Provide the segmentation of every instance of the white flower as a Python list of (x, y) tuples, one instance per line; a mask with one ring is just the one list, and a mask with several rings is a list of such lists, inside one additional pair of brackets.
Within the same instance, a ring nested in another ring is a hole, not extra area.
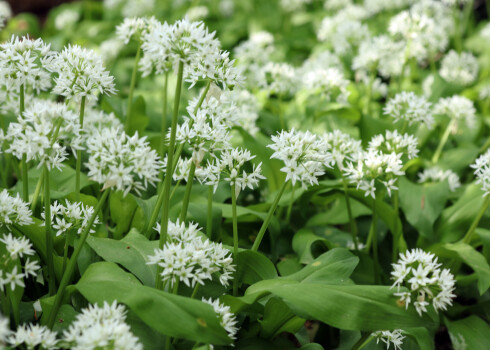
[(490, 150), (486, 150), (488, 151), (476, 159), (475, 163), (469, 166), (475, 169), (474, 173), (477, 179), (476, 183), (481, 184), (481, 188), (484, 192), (484, 196), (490, 195)]
[(319, 92), (325, 97), (326, 101), (335, 100), (340, 103), (347, 104), (347, 99), (349, 95), (347, 88), (349, 84), (349, 80), (344, 78), (343, 72), (336, 68), (330, 68), (326, 69), (314, 69), (304, 72), (304, 75), (301, 80), (307, 89)]
[(106, 128), (93, 133), (91, 138), (87, 140), (87, 148), (89, 155), (89, 160), (86, 164), (89, 170), (88, 176), (95, 181), (104, 185), (105, 188), (114, 187), (118, 190), (123, 191), (125, 195), (132, 190), (139, 192), (145, 190), (149, 184), (154, 185), (158, 180), (158, 174), (161, 167), (161, 163), (155, 150), (151, 149), (145, 137), (139, 138), (137, 132), (134, 136), (130, 137), (120, 130), (113, 128)]
[(35, 253), (29, 240), (25, 237), (17, 238), (18, 237), (13, 237), (11, 233), (7, 234), (4, 234), (0, 241), (0, 242), (4, 243), (7, 251), (10, 255), (10, 258), (14, 260), (19, 258), (23, 258), (24, 255), (34, 255)]
[(116, 350), (142, 350), (143, 347), (139, 340), (131, 331), (129, 325), (125, 323), (126, 313), (124, 306), (120, 305), (115, 300), (110, 306), (105, 300), (103, 306), (91, 305), (87, 308), (83, 310), (71, 324), (69, 328), (63, 332), (63, 340), (69, 343), (71, 349), (78, 350), (93, 350), (103, 348), (108, 348)]
[[(212, 280), (214, 274), (218, 274), (220, 283), (226, 287), (231, 279), (235, 270), (230, 252), (220, 244), (211, 241), (201, 236), (200, 230), (196, 224), (190, 223), (187, 228), (185, 224), (178, 221), (174, 224), (169, 221), (168, 232), (168, 240), (163, 249), (155, 249), (154, 254), (148, 257), (148, 264), (158, 264), (162, 269), (161, 277), (164, 282), (170, 281), (171, 286), (181, 282), (192, 288), (197, 284), (205, 285), (205, 280)], [(155, 229), (160, 233), (160, 225), (157, 225)]]
[(459, 54), (456, 51), (452, 50), (442, 59), (439, 72), (442, 78), (448, 81), (446, 82), (465, 86), (472, 84), (478, 77), (479, 66), (476, 58), (471, 53), (463, 52)]
[[(432, 304), (436, 312), (439, 310), (446, 310), (448, 306), (452, 305), (452, 300), (455, 296), (453, 292), (455, 288), (455, 282), (454, 277), (448, 269), (440, 269), (441, 264), (437, 263), (437, 259), (433, 254), (425, 252), (420, 249), (413, 249), (404, 253), (400, 253), (400, 257), (397, 263), (393, 264), (393, 270), (391, 274), (394, 281), (392, 288), (396, 286), (397, 292), (393, 294), (398, 296), (407, 308), (411, 304), (411, 300), (420, 316), (423, 312), (427, 312), (427, 307)], [(408, 291), (401, 291), (402, 286), (408, 288)]]
[(298, 88), (299, 80), (295, 68), (287, 63), (277, 63), (269, 62), (260, 70), (259, 86), (265, 90), (270, 94), (285, 95), (285, 96), (294, 95)]
[(256, 96), (252, 94), (248, 91), (243, 89), (235, 89), (231, 91), (224, 91), (220, 97), (220, 107), (226, 110), (230, 111), (229, 116), (234, 125), (237, 125), (241, 127), (253, 136), (259, 131), (258, 127), (256, 126), (256, 122), (259, 116), (259, 104)]
[(234, 340), (236, 339), (236, 334), (238, 330), (237, 324), (238, 322), (235, 315), (231, 311), (230, 307), (220, 303), (219, 299), (212, 300), (212, 298), (208, 299), (202, 298), (203, 302), (212, 306), (218, 317), (220, 321), (221, 326), (226, 330), (230, 338)]
[(351, 161), (357, 160), (357, 155), (362, 151), (361, 142), (362, 141), (356, 140), (349, 135), (338, 130), (334, 130), (333, 132), (327, 133), (323, 135), (323, 139), (325, 142), (326, 149), (331, 152), (333, 160), (340, 170), (344, 169), (346, 160)]
[(403, 339), (406, 337), (402, 335), (403, 330), (399, 329), (397, 329), (393, 331), (381, 331), (373, 332), (371, 335), (377, 338), (376, 341), (378, 344), (380, 340), (386, 344), (387, 345), (387, 349), (389, 349), (391, 344), (393, 344), (394, 350), (400, 350), (402, 345), (403, 345)]
[(5, 188), (0, 194), (0, 227), (3, 225), (7, 225), (16, 224), (21, 226), (33, 224), (32, 213), (29, 207), (29, 204), (24, 202), (20, 197), (18, 192), (15, 197), (11, 196)]
[(155, 8), (155, 0), (104, 0), (104, 6), (108, 11), (114, 10), (118, 10), (123, 17), (141, 16), (149, 14), (153, 12)]
[(455, 121), (454, 126), (453, 133), (457, 133), (460, 123), (465, 123), (468, 128), (473, 129), (477, 126), (476, 110), (472, 101), (465, 97), (456, 95), (454, 96), (445, 98), (441, 98), (434, 107), (433, 114), (445, 115), (449, 117), (450, 119)]
[(48, 350), (54, 349), (58, 349), (59, 347), (57, 344), (56, 333), (50, 330), (45, 326), (35, 325), (31, 324), (27, 325), (23, 325), (19, 326), (16, 332), (10, 336), (9, 336), (7, 340), (12, 346), (17, 347), (21, 346), (23, 344), (29, 349), (34, 349), (38, 347)]
[(141, 37), (148, 29), (151, 24), (156, 22), (156, 19), (153, 17), (149, 19), (145, 18), (134, 17), (130, 18), (125, 18), (121, 24), (116, 27), (116, 34), (119, 40), (121, 40), (124, 44), (128, 44), (134, 36), (136, 40), (140, 40)]
[(406, 155), (408, 159), (412, 159), (416, 157), (419, 151), (417, 147), (418, 147), (418, 142), (416, 138), (412, 135), (406, 134), (401, 134), (396, 130), (392, 132), (388, 130), (384, 135), (377, 135), (373, 137), (369, 143), (368, 150), (380, 151), (386, 153), (400, 153)]
[(114, 79), (104, 67), (102, 58), (92, 50), (86, 49), (76, 45), (70, 45), (59, 53), (54, 53), (45, 58), (44, 63), (47, 69), (59, 75), (55, 79), (55, 86), (52, 92), (66, 97), (69, 99), (78, 98), (85, 96), (90, 99), (100, 94), (113, 94), (116, 92), (114, 83)]
[(9, 325), (9, 319), (5, 317), (0, 313), (0, 346), (1, 346), (6, 343), (7, 338), (10, 334), (11, 333)]
[(423, 172), (418, 174), (419, 178), (418, 183), (424, 183), (432, 181), (436, 182), (443, 181), (447, 180), (448, 182), (450, 191), (453, 192), (461, 186), (460, 180), (457, 174), (450, 170), (445, 170), (445, 171), (441, 169), (436, 167), (432, 167), (424, 170)]
[(431, 109), (431, 103), (426, 100), (426, 98), (417, 96), (412, 92), (406, 92), (404, 91), (397, 94), (387, 102), (383, 110), (385, 114), (391, 116), (396, 121), (408, 122), (408, 125), (423, 123), (430, 129), (434, 125), (434, 120)]
[(363, 41), (367, 40), (370, 36), (369, 28), (358, 20), (354, 19), (347, 19), (342, 16), (340, 12), (334, 17), (328, 17), (324, 18), (317, 34), (318, 39), (323, 42), (331, 43), (332, 48), (336, 54), (343, 56), (353, 52)]
[[(88, 222), (94, 213), (94, 208), (90, 206), (85, 205), (81, 202), (76, 202), (72, 203), (66, 199), (64, 206), (56, 201), (51, 206), (51, 217), (52, 227), (57, 231), (55, 236), (58, 236), (69, 231), (69, 230), (76, 229), (78, 234), (81, 234), (83, 230), (87, 227)], [(100, 223), (98, 216), (96, 215), (93, 227)], [(90, 229), (89, 233), (94, 233), (95, 229)], [(41, 215), (44, 220), (45, 218), (45, 211)]]
[(61, 31), (70, 29), (80, 18), (80, 14), (78, 11), (71, 9), (66, 9), (58, 13), (54, 21), (55, 26), (57, 30)]
[(280, 0), (280, 5), (282, 9), (286, 12), (293, 12), (301, 10), (308, 4), (309, 4), (313, 1), (311, 0)]
[(12, 17), (12, 11), (8, 2), (2, 0), (1, 2), (0, 0), (0, 30), (5, 26), (5, 22)]

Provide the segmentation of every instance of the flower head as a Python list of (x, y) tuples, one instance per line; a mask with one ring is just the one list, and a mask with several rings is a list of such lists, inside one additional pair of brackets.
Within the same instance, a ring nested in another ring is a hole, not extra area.
[(418, 174), (419, 178), (419, 183), (424, 183), (432, 181), (434, 182), (438, 182), (447, 180), (448, 182), (450, 191), (453, 192), (461, 186), (460, 180), (457, 174), (450, 170), (443, 170), (437, 167), (433, 167), (424, 170), (423, 172)]
[(220, 303), (219, 299), (214, 300), (202, 298), (203, 302), (212, 306), (218, 317), (221, 325), (227, 332), (230, 338), (234, 340), (236, 339), (236, 334), (238, 330), (237, 324), (238, 322), (235, 315), (231, 311), (230, 307)]
[(38, 347), (49, 350), (55, 349), (59, 348), (58, 344), (58, 340), (56, 338), (56, 333), (50, 330), (45, 326), (35, 325), (31, 324), (27, 325), (23, 324), (18, 327), (17, 331), (7, 338), (8, 342), (14, 347), (18, 347), (23, 344), (29, 349), (34, 349)]
[(457, 84), (465, 86), (473, 83), (477, 79), (478, 75), (479, 67), (477, 59), (472, 54), (467, 52), (463, 52), (459, 54), (456, 51), (452, 50), (442, 59), (439, 72), (442, 78), (446, 80), (449, 83)]
[(389, 100), (383, 110), (385, 114), (393, 118), (395, 122), (401, 121), (404, 122), (408, 122), (408, 125), (416, 124), (421, 122), (425, 124), (428, 128), (432, 128), (434, 121), (431, 110), (431, 103), (426, 100), (426, 98), (417, 96), (412, 92), (405, 92), (405, 91), (398, 94), (393, 98)]
[(481, 185), (481, 189), (485, 192), (484, 196), (490, 195), (490, 150), (486, 150), (488, 151), (476, 159), (475, 163), (470, 166), (475, 169), (474, 173), (477, 179), (477, 183)]
[(7, 225), (16, 224), (21, 226), (33, 224), (32, 213), (29, 207), (29, 204), (24, 202), (20, 197), (18, 192), (15, 197), (11, 196), (5, 188), (0, 194), (0, 227), (3, 225)]
[(462, 96), (456, 95), (454, 96), (445, 98), (441, 98), (434, 107), (434, 114), (441, 115), (447, 115), (450, 119), (455, 121), (454, 126), (453, 133), (457, 132), (458, 129), (463, 122), (468, 128), (473, 129), (476, 127), (477, 121), (476, 114), (476, 110), (474, 106), (472, 101)]
[[(56, 201), (51, 206), (51, 217), (52, 227), (57, 230), (56, 237), (71, 230), (77, 230), (77, 234), (81, 234), (83, 230), (87, 227), (88, 221), (94, 213), (94, 208), (79, 202), (71, 202), (65, 199), (65, 206)], [(96, 216), (93, 227), (99, 223), (100, 223), (98, 216)], [(90, 228), (90, 233), (94, 233), (96, 231)], [(45, 213), (43, 212), (41, 217), (45, 218)]]
[(393, 344), (394, 350), (400, 350), (402, 345), (403, 345), (403, 340), (406, 336), (403, 336), (403, 332), (401, 329), (397, 329), (393, 331), (377, 331), (372, 333), (372, 336), (376, 337), (377, 344), (380, 340), (386, 344), (387, 348), (388, 349), (389, 349), (391, 344)]

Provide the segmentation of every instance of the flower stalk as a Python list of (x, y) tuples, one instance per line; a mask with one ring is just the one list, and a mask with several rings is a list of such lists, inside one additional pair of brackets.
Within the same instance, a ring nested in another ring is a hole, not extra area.
[[(75, 190), (76, 200), (79, 201), (80, 199), (80, 179), (81, 167), (82, 159), (81, 150), (77, 150), (76, 169), (76, 179)], [(84, 115), (86, 99), (86, 96), (83, 96), (81, 100), (80, 111), (80, 115), (79, 120), (80, 124), (80, 128), (83, 129)]]
[(192, 189), (196, 166), (194, 160), (191, 164), (188, 177), (184, 196), (183, 201), (183, 203), (180, 215), (180, 222), (184, 222), (186, 218), (189, 204), (191, 191)]
[[(238, 251), (238, 229), (237, 225), (236, 194), (236, 186), (234, 183), (231, 187), (232, 209), (233, 232), (233, 260), (237, 263)], [(233, 281), (233, 296), (238, 296), (238, 276), (236, 272)]]
[(125, 120), (125, 133), (130, 134), (131, 121), (132, 111), (133, 96), (137, 78), (138, 65), (140, 60), (141, 54), (141, 39), (138, 43), (137, 51), (136, 56), (134, 62), (132, 73), (128, 98), (127, 111), (127, 116)]

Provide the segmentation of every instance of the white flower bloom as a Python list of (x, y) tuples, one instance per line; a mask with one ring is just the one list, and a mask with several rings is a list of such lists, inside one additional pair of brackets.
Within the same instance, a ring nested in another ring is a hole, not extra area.
[(433, 168), (429, 168), (424, 170), (423, 172), (418, 174), (419, 178), (418, 183), (434, 182), (438, 182), (447, 180), (448, 182), (450, 191), (453, 192), (461, 186), (460, 180), (457, 174), (450, 170), (443, 170), (434, 166)]
[(361, 141), (356, 140), (349, 135), (338, 130), (334, 130), (333, 132), (327, 133), (323, 135), (323, 141), (324, 139), (327, 151), (331, 152), (333, 160), (335, 161), (335, 163), (341, 171), (345, 168), (345, 161), (353, 161), (357, 160), (357, 157), (362, 150)]
[(408, 159), (412, 159), (416, 157), (418, 153), (418, 142), (416, 138), (412, 135), (406, 134), (406, 133), (402, 135), (396, 131), (386, 131), (385, 135), (377, 135), (373, 137), (369, 143), (368, 150), (380, 151), (386, 153), (401, 153), (406, 155)]
[(434, 107), (433, 114), (444, 115), (449, 116), (450, 120), (455, 120), (454, 126), (453, 133), (456, 133), (460, 127), (463, 122), (468, 128), (473, 129), (477, 126), (476, 110), (472, 101), (464, 97), (457, 95), (451, 97), (445, 98), (441, 98)]
[[(51, 217), (52, 227), (57, 230), (56, 237), (73, 229), (76, 229), (78, 234), (81, 234), (83, 230), (87, 227), (88, 222), (94, 213), (94, 208), (90, 206), (85, 205), (81, 202), (71, 202), (65, 199), (65, 206), (55, 201), (51, 206)], [(96, 215), (93, 227), (100, 223), (98, 216)], [(95, 229), (90, 229), (89, 233), (94, 233)], [(45, 218), (45, 211), (41, 215), (44, 220)]]
[(117, 38), (112, 37), (102, 42), (99, 47), (99, 52), (105, 64), (112, 61), (116, 59), (119, 54), (121, 50), (124, 46), (123, 42)]
[(305, 72), (301, 80), (307, 89), (311, 91), (317, 91), (323, 95), (327, 101), (335, 100), (340, 103), (347, 104), (347, 100), (349, 93), (346, 87), (350, 84), (349, 80), (345, 79), (343, 74), (338, 68), (330, 68), (326, 69), (315, 69)]
[(2, 0), (1, 2), (0, 0), (0, 31), (5, 26), (5, 22), (12, 17), (12, 11), (8, 2)]
[[(219, 273), (219, 282), (226, 287), (233, 276), (235, 269), (231, 255), (231, 253), (220, 244), (211, 241), (201, 236), (200, 229), (196, 224), (190, 223), (187, 228), (185, 224), (178, 221), (175, 224), (169, 221), (168, 232), (168, 240), (163, 249), (155, 249), (154, 255), (148, 257), (148, 264), (158, 264), (162, 269), (161, 277), (164, 282), (169, 281), (172, 287), (176, 283), (183, 283), (190, 287), (194, 287), (197, 283), (203, 285), (205, 280), (213, 280), (213, 274)], [(160, 233), (160, 225), (157, 224), (155, 229)]]
[(192, 21), (196, 21), (205, 19), (209, 14), (209, 9), (205, 6), (193, 6), (187, 10), (186, 15), (187, 18)]
[(19, 238), (13, 237), (11, 233), (7, 234), (9, 235), (4, 234), (0, 241), (5, 244), (5, 248), (10, 255), (10, 259), (15, 260), (19, 258), (23, 258), (24, 255), (34, 255), (35, 253), (30, 242), (27, 238), (23, 237)]
[(479, 66), (476, 58), (471, 53), (463, 52), (459, 54), (456, 51), (452, 50), (442, 59), (439, 72), (442, 78), (446, 80), (449, 83), (461, 85), (463, 86), (470, 85), (475, 82), (478, 77)]
[(230, 307), (220, 303), (219, 299), (212, 300), (212, 298), (208, 299), (202, 298), (203, 302), (212, 306), (218, 317), (220, 321), (221, 326), (226, 330), (230, 338), (234, 340), (236, 339), (236, 334), (238, 330), (237, 324), (238, 322), (235, 315), (231, 311)]
[(71, 9), (66, 9), (58, 13), (54, 21), (55, 27), (57, 30), (61, 31), (70, 29), (73, 25), (77, 23), (80, 18), (80, 14), (78, 11)]
[[(425, 252), (420, 249), (413, 249), (404, 253), (400, 253), (399, 261), (393, 265), (393, 270), (391, 274), (394, 281), (392, 288), (396, 287), (397, 291), (394, 295), (399, 296), (401, 301), (405, 304), (407, 309), (413, 299), (414, 301), (414, 306), (421, 317), (423, 312), (427, 312), (427, 308), (431, 302), (436, 312), (439, 310), (446, 310), (448, 306), (452, 305), (452, 300), (455, 296), (453, 292), (455, 288), (455, 282), (454, 277), (448, 269), (440, 269), (441, 264), (437, 263), (437, 259), (433, 254)], [(409, 291), (401, 291), (401, 287), (406, 287)]]
[(388, 115), (394, 119), (394, 122), (400, 121), (404, 122), (408, 122), (408, 125), (423, 123), (430, 129), (431, 129), (434, 123), (434, 119), (432, 115), (431, 107), (431, 103), (426, 100), (426, 98), (417, 96), (412, 92), (404, 92), (399, 93), (392, 98), (388, 100), (383, 110), (384, 114)]
[(20, 197), (19, 193), (16, 194), (16, 198), (11, 196), (5, 188), (0, 194), (0, 226), (5, 225), (7, 226), (12, 224), (16, 224), (21, 226), (33, 224), (32, 213), (29, 207), (29, 204), (23, 201)]
[(277, 63), (269, 62), (261, 69), (260, 76), (259, 86), (271, 94), (283, 95), (287, 96), (292, 95), (297, 91), (299, 80), (295, 68), (287, 63)]
[(398, 329), (397, 329), (393, 331), (380, 331), (374, 332), (370, 335), (376, 337), (376, 341), (378, 344), (380, 340), (386, 344), (387, 348), (388, 349), (389, 349), (391, 344), (393, 344), (394, 350), (402, 350), (401, 346), (403, 345), (403, 339), (406, 337), (402, 335), (403, 331), (404, 330)]
[(480, 36), (484, 39), (488, 41), (490, 41), (490, 23), (488, 23), (481, 29), (480, 34)]
[(259, 103), (255, 95), (251, 94), (249, 91), (242, 89), (235, 89), (231, 91), (224, 91), (220, 97), (220, 107), (226, 110), (233, 124), (241, 127), (253, 136), (259, 131), (258, 127), (256, 126), (256, 122), (259, 116), (259, 109), (260, 111)]
[(476, 159), (475, 163), (469, 166), (475, 169), (474, 173), (477, 179), (476, 183), (481, 184), (481, 188), (484, 192), (484, 196), (490, 195), (490, 150), (486, 150), (488, 151)]
[(12, 346), (17, 347), (23, 345), (29, 349), (42, 348), (47, 350), (58, 349), (59, 347), (57, 344), (56, 333), (50, 330), (45, 326), (35, 325), (31, 324), (27, 325), (23, 325), (19, 326), (16, 332), (10, 336), (9, 336), (7, 340)]
[(5, 317), (0, 313), (0, 346), (2, 346), (6, 343), (7, 339), (11, 332), (10, 330), (9, 323), (9, 319)]
[(151, 149), (145, 137), (139, 138), (137, 132), (134, 136), (130, 137), (120, 130), (113, 128), (109, 129), (107, 128), (94, 133), (91, 138), (87, 141), (87, 148), (89, 155), (89, 160), (86, 164), (89, 170), (88, 176), (95, 181), (104, 185), (105, 188), (114, 187), (118, 190), (123, 191), (125, 195), (132, 190), (139, 192), (145, 190), (149, 184), (154, 185), (158, 180), (158, 174), (161, 167), (161, 163), (155, 150)]
[(121, 15), (124, 17), (141, 16), (149, 14), (153, 12), (155, 7), (155, 0), (104, 0), (104, 5), (105, 9), (110, 10), (115, 10), (120, 11)]
[(311, 3), (313, 1), (311, 0), (280, 0), (280, 5), (282, 9), (286, 12), (293, 12), (303, 10), (306, 5)]
[(147, 31), (151, 24), (156, 22), (156, 20), (153, 16), (151, 19), (135, 17), (125, 18), (121, 24), (116, 27), (116, 35), (124, 44), (128, 44), (133, 37), (137, 40), (140, 40), (142, 35)]
[(389, 1), (381, 0), (364, 0), (364, 6), (367, 11), (372, 15), (382, 12), (387, 11), (394, 11), (399, 10), (412, 4), (418, 0), (393, 0)]
[(367, 26), (358, 20), (353, 18), (351, 19), (347, 18), (340, 11), (335, 17), (324, 17), (317, 35), (319, 41), (331, 43), (331, 46), (335, 53), (342, 56), (355, 52), (355, 49), (364, 41), (370, 37), (370, 32)]
[(70, 344), (70, 348), (76, 350), (93, 350), (103, 348), (107, 348), (117, 350), (142, 350), (143, 347), (139, 340), (131, 331), (129, 325), (125, 323), (126, 313), (124, 306), (120, 305), (115, 300), (110, 306), (105, 300), (103, 306), (91, 305), (80, 313), (67, 330), (63, 331), (63, 340)]
[(66, 97), (69, 99), (78, 98), (85, 96), (90, 99), (100, 94), (113, 94), (116, 92), (114, 82), (114, 77), (110, 76), (108, 71), (104, 68), (102, 58), (92, 50), (86, 49), (76, 45), (70, 45), (59, 53), (53, 53), (44, 59), (44, 63), (47, 69), (59, 75), (55, 79), (55, 86), (52, 92)]

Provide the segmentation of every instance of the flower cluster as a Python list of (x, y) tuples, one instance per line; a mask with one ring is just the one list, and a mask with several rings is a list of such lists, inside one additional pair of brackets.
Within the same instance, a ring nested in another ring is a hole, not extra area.
[(338, 130), (334, 130), (333, 132), (330, 132), (323, 135), (323, 139), (325, 143), (326, 150), (331, 153), (333, 160), (339, 169), (339, 170), (343, 171), (346, 165), (345, 161), (356, 161), (359, 154), (362, 152), (361, 141), (356, 140), (349, 135)]
[[(26, 256), (31, 256), (35, 254), (35, 252), (29, 240), (24, 237), (18, 238), (9, 233), (10, 234), (4, 234), (0, 240), (0, 247), (5, 248), (1, 250), (6, 252), (1, 256), (2, 264), (0, 268), (0, 289), (3, 293), (5, 286), (9, 286), (13, 292), (17, 286), (23, 288), (25, 287), (24, 278), (28, 278), (30, 275), (35, 276), (40, 268), (38, 262), (34, 260), (32, 261), (28, 258), (24, 261), (24, 265), (22, 268), (21, 260)], [(21, 266), (19, 272), (17, 266)]]
[(236, 339), (236, 334), (238, 330), (237, 324), (238, 322), (235, 315), (231, 311), (230, 307), (220, 303), (219, 299), (214, 300), (202, 298), (203, 302), (212, 306), (219, 319), (221, 325), (227, 332), (230, 338), (234, 340)]
[(333, 160), (332, 154), (327, 149), (326, 143), (316, 135), (309, 132), (294, 131), (294, 129), (290, 131), (282, 131), (277, 135), (272, 137), (272, 144), (268, 145), (274, 152), (270, 158), (275, 158), (283, 161), (285, 166), (280, 170), (286, 173), (286, 181), (291, 180), (293, 185), (299, 181), (304, 189), (311, 185), (318, 184), (318, 177), (324, 174), (324, 166), (330, 167)]
[[(208, 240), (200, 235), (200, 230), (196, 224), (191, 223), (187, 226), (183, 223), (178, 222), (174, 223), (169, 221), (167, 232), (168, 236), (168, 240), (163, 249), (155, 249), (154, 255), (148, 257), (148, 264), (157, 264), (162, 268), (161, 277), (164, 282), (169, 281), (171, 286), (181, 282), (188, 286), (193, 287), (197, 284), (205, 285), (205, 280), (213, 280), (213, 275), (217, 275), (221, 284), (226, 287), (231, 279), (235, 268), (229, 251), (220, 244)], [(160, 233), (160, 227), (158, 224), (155, 229)]]
[(448, 182), (450, 191), (453, 192), (461, 186), (460, 180), (457, 174), (450, 170), (443, 170), (437, 167), (433, 167), (424, 170), (423, 172), (418, 174), (419, 178), (418, 183), (425, 183), (430, 181), (435, 182), (439, 182), (447, 180)]
[(4, 225), (8, 226), (14, 224), (22, 226), (27, 225), (33, 224), (32, 216), (32, 212), (29, 208), (29, 205), (23, 201), (20, 197), (19, 193), (14, 197), (10, 195), (5, 188), (0, 194), (0, 227)]
[[(57, 201), (51, 204), (51, 217), (52, 227), (57, 230), (56, 236), (59, 236), (72, 230), (77, 230), (77, 234), (81, 234), (83, 230), (87, 227), (88, 221), (94, 213), (94, 208), (79, 202), (72, 203), (65, 199), (65, 205), (63, 205)], [(92, 226), (93, 227), (99, 223), (99, 218), (96, 217)], [(90, 233), (94, 233), (95, 229), (90, 229)], [(45, 220), (45, 214), (43, 211), (42, 216)]]
[(370, 35), (369, 28), (364, 24), (360, 22), (359, 14), (351, 13), (347, 14), (340, 11), (335, 17), (325, 17), (322, 22), (317, 35), (318, 39), (323, 42), (327, 42), (331, 43), (332, 48), (336, 54), (343, 56), (350, 54), (364, 41), (368, 39)]
[(243, 89), (235, 89), (232, 91), (224, 91), (220, 97), (220, 107), (225, 108), (232, 122), (236, 125), (241, 127), (251, 135), (255, 135), (259, 130), (256, 124), (258, 118), (259, 108), (259, 104), (255, 95), (252, 94), (248, 91)]
[(140, 16), (150, 14), (154, 10), (155, 6), (155, 0), (104, 0), (104, 7), (108, 10), (115, 11), (119, 11), (123, 17)]
[(449, 117), (452, 122), (454, 120), (452, 133), (456, 133), (463, 122), (468, 128), (473, 129), (477, 126), (476, 110), (472, 101), (462, 96), (456, 95), (454, 96), (445, 98), (441, 98), (434, 107), (434, 114), (441, 115), (445, 115)]
[(12, 11), (8, 2), (2, 0), (1, 2), (0, 0), (0, 31), (5, 26), (5, 22), (12, 17)]
[(154, 17), (146, 18), (133, 17), (131, 18), (125, 18), (121, 24), (116, 27), (116, 34), (119, 40), (121, 40), (124, 44), (128, 44), (132, 38), (134, 38), (139, 41), (143, 35), (147, 32), (152, 25), (157, 23), (157, 21)]
[(416, 138), (412, 135), (406, 134), (401, 134), (397, 130), (393, 131), (386, 131), (385, 135), (380, 134), (375, 136), (370, 140), (368, 149), (370, 150), (379, 151), (386, 154), (393, 153), (397, 154), (406, 155), (408, 159), (412, 159), (416, 157), (418, 153), (418, 142)]
[(488, 151), (476, 159), (475, 163), (470, 166), (475, 169), (474, 173), (477, 178), (477, 183), (481, 185), (482, 191), (485, 191), (484, 196), (490, 195), (490, 150), (486, 150)]
[(459, 54), (452, 49), (442, 60), (439, 72), (442, 78), (444, 78), (447, 82), (464, 86), (472, 84), (477, 79), (478, 75), (479, 67), (477, 59), (472, 54), (467, 52), (463, 52)]
[(83, 97), (92, 98), (99, 94), (113, 94), (116, 92), (114, 83), (114, 79), (104, 67), (102, 58), (92, 50), (86, 49), (76, 45), (70, 45), (61, 52), (53, 53), (46, 57), (44, 61), (45, 67), (50, 71), (57, 74), (55, 81), (54, 93), (64, 96), (69, 99), (79, 98)]
[(372, 333), (372, 336), (376, 338), (376, 342), (379, 343), (380, 340), (386, 344), (387, 348), (388, 349), (389, 349), (391, 344), (393, 344), (394, 350), (400, 350), (403, 344), (403, 340), (405, 337), (402, 330), (401, 329), (397, 329), (393, 331), (377, 331)]
[(29, 325), (23, 324), (18, 327), (16, 331), (7, 338), (7, 342), (12, 346), (17, 348), (24, 346), (29, 350), (33, 349), (40, 348), (48, 350), (59, 349), (57, 337), (56, 332), (51, 331), (45, 326), (30, 324)]
[(349, 93), (347, 87), (349, 84), (349, 80), (345, 79), (343, 74), (338, 68), (328, 68), (326, 69), (313, 69), (305, 72), (302, 80), (306, 89), (319, 92), (327, 101), (336, 100), (337, 102), (346, 104)]
[(126, 313), (124, 306), (118, 304), (115, 300), (111, 305), (104, 301), (103, 306), (91, 305), (82, 311), (71, 324), (69, 328), (63, 332), (63, 342), (68, 344), (67, 348), (78, 350), (86, 349), (91, 350), (99, 349), (126, 350), (142, 350), (143, 347), (139, 340), (131, 331), (129, 325), (125, 323)]
[(270, 94), (275, 94), (281, 96), (288, 96), (292, 95), (297, 91), (298, 85), (298, 77), (294, 67), (286, 63), (279, 63), (269, 62), (261, 69), (260, 73), (259, 86), (265, 90)]
[(161, 167), (161, 163), (155, 150), (151, 149), (145, 138), (139, 138), (137, 133), (131, 137), (119, 130), (114, 128), (105, 128), (93, 134), (91, 138), (87, 140), (87, 149), (90, 156), (87, 165), (89, 170), (88, 176), (95, 181), (104, 185), (104, 188), (114, 187), (118, 190), (124, 191), (125, 196), (129, 191), (134, 190), (138, 193), (145, 190), (149, 184), (154, 185), (158, 180), (158, 174)]
[[(455, 296), (453, 292), (455, 288), (455, 282), (454, 277), (448, 269), (440, 269), (441, 264), (437, 263), (437, 259), (433, 254), (425, 252), (420, 249), (414, 249), (401, 254), (397, 263), (393, 264), (393, 270), (391, 274), (394, 281), (392, 288), (396, 287), (397, 291), (394, 295), (400, 297), (400, 301), (408, 308), (412, 301), (415, 308), (419, 315), (427, 311), (427, 307), (432, 303), (435, 311), (442, 310), (446, 310), (448, 306), (452, 305), (452, 300)], [(408, 288), (408, 291), (402, 290), (402, 286)]]
[(385, 114), (393, 118), (395, 122), (401, 121), (406, 122), (410, 125), (414, 124), (423, 123), (430, 129), (434, 123), (434, 119), (431, 110), (431, 103), (426, 100), (426, 98), (417, 96), (414, 92), (405, 92), (405, 91), (396, 95), (387, 102), (383, 110)]

